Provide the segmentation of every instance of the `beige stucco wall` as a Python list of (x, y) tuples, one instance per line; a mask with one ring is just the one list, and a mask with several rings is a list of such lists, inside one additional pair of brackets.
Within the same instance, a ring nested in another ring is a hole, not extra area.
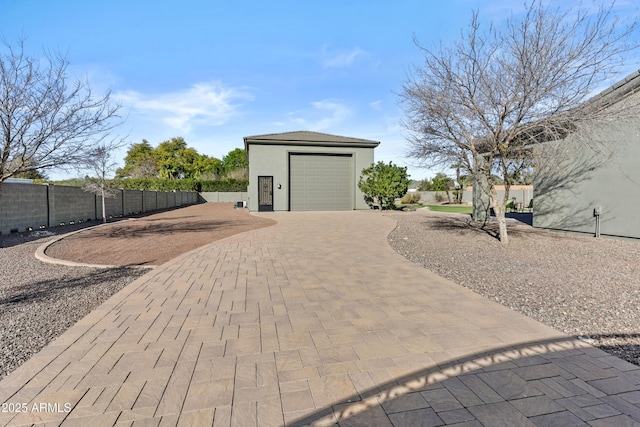
[(248, 206), (250, 211), (258, 211), (258, 193), (257, 186), (258, 176), (274, 176), (274, 182), (274, 211), (289, 211), (289, 197), (288, 180), (289, 174), (288, 163), (289, 153), (347, 154), (352, 154), (354, 191), (353, 209), (370, 209), (357, 185), (362, 170), (374, 163), (374, 148), (296, 146), (290, 145), (266, 145), (250, 144), (248, 152), (249, 168)]

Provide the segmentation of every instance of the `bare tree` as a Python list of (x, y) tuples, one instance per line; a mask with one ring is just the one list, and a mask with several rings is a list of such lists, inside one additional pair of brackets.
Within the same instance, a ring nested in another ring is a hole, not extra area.
[[(619, 72), (623, 54), (636, 47), (629, 37), (637, 30), (637, 23), (622, 23), (613, 13), (613, 4), (595, 11), (581, 9), (551, 10), (540, 1), (532, 1), (521, 16), (512, 16), (501, 29), (492, 26), (485, 31), (480, 28), (478, 12), (474, 12), (468, 29), (452, 46), (425, 47), (414, 41), (424, 54), (424, 64), (416, 67), (404, 83), (401, 99), (406, 115), (405, 125), (410, 132), (408, 155), (426, 166), (458, 164), (475, 182), (477, 188), (490, 197), (498, 221), (500, 241), (508, 243), (505, 211), (513, 178), (530, 168), (533, 160), (529, 144), (560, 140), (580, 127), (581, 123), (605, 120), (613, 114), (620, 114), (595, 102), (585, 102), (600, 87)], [(506, 191), (503, 198), (498, 198), (492, 174), (499, 176), (504, 182)]]
[(84, 187), (84, 191), (91, 192), (101, 197), (103, 222), (107, 223), (106, 208), (106, 198), (112, 198), (117, 194), (117, 190), (109, 186), (110, 182), (108, 175), (114, 171), (118, 167), (118, 162), (114, 159), (114, 155), (118, 150), (127, 144), (125, 140), (118, 138), (108, 140), (106, 136), (94, 142), (93, 147), (89, 152), (85, 160), (85, 165), (95, 176), (90, 177)]
[(32, 58), (25, 53), (23, 40), (15, 48), (4, 42), (4, 52), (0, 51), (0, 185), (7, 178), (26, 172), (56, 168), (75, 167), (83, 163), (89, 150), (87, 145), (95, 137), (111, 130), (120, 123), (118, 112), (120, 106), (111, 102), (109, 93), (95, 98), (87, 81), (69, 79), (67, 72), (69, 60), (61, 54), (45, 52), (42, 57)]

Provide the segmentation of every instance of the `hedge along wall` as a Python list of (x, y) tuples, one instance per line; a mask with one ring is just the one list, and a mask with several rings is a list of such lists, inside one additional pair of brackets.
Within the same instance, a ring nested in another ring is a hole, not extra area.
[[(26, 231), (30, 228), (35, 229), (50, 227), (71, 222), (98, 220), (102, 220), (102, 198), (76, 187), (4, 182), (0, 187), (0, 234)], [(182, 191), (169, 192), (161, 191), (117, 190), (115, 197), (106, 199), (106, 217), (117, 217), (198, 203), (198, 193), (193, 191), (186, 192)]]

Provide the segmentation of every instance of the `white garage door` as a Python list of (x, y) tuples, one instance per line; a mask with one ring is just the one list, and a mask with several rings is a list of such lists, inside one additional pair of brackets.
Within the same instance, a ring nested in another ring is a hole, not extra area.
[(346, 155), (290, 154), (290, 210), (295, 211), (349, 210), (353, 210), (353, 193), (352, 156)]

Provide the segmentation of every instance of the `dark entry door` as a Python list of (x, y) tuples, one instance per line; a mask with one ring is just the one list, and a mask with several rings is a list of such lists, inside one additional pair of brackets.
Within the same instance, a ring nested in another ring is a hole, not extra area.
[(258, 176), (258, 211), (273, 211), (273, 176)]

